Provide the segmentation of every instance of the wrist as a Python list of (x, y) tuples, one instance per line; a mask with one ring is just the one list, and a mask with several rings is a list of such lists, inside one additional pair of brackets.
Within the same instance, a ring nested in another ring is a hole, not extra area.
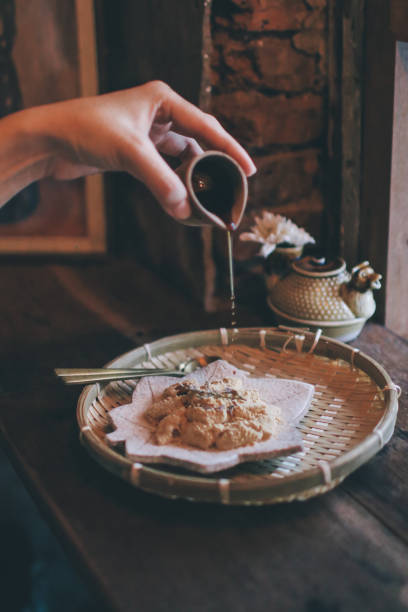
[(0, 120), (0, 204), (4, 203), (20, 190), (29, 184), (40, 179), (50, 176), (50, 168), (56, 147), (46, 121), (47, 114), (46, 107), (38, 107), (17, 112)]
[(8, 174), (17, 173), (36, 165), (44, 165), (52, 154), (50, 141), (42, 127), (39, 109), (34, 108), (17, 112), (3, 118), (0, 122), (0, 162), (3, 176)]
[(53, 113), (48, 112), (49, 106), (40, 106), (20, 111), (6, 118), (7, 122), (5, 135), (12, 144), (9, 151), (16, 162), (28, 167), (34, 166), (41, 170), (44, 175), (37, 178), (44, 178), (47, 174), (47, 165), (56, 153), (57, 147), (50, 128), (50, 121), (47, 117)]

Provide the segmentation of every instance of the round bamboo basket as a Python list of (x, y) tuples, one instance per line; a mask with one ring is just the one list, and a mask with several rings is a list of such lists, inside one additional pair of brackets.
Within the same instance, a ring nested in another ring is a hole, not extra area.
[(321, 336), (319, 331), (313, 333), (293, 328), (244, 328), (192, 332), (164, 338), (126, 353), (110, 363), (111, 367), (174, 367), (187, 358), (205, 355), (216, 355), (256, 376), (273, 376), (304, 381), (315, 385), (315, 393), (308, 412), (299, 425), (304, 445), (304, 451), (288, 456), (240, 465), (225, 471), (203, 476), (170, 466), (134, 463), (123, 454), (107, 445), (105, 435), (109, 428), (107, 414), (112, 408), (129, 402), (137, 381), (112, 382), (104, 385), (96, 384), (85, 387), (78, 401), (77, 414), (81, 441), (93, 458), (110, 471), (137, 487), (149, 492), (172, 498), (184, 498), (194, 501), (244, 505), (269, 504), (307, 499), (333, 489), (349, 474), (375, 455), (392, 436), (398, 408), (398, 390), (385, 370), (371, 358), (346, 344)]

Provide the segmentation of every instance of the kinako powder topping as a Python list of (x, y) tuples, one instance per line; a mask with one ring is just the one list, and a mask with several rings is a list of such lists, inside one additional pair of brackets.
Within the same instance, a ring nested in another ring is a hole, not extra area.
[(155, 442), (160, 445), (175, 444), (179, 446), (188, 445), (206, 450), (210, 449), (227, 450), (253, 444), (277, 435), (283, 423), (280, 407), (268, 405), (261, 399), (258, 390), (250, 388), (250, 379), (244, 380), (238, 377), (230, 377), (217, 381), (207, 382), (199, 386), (191, 381), (177, 383), (167, 388), (145, 413), (145, 418), (154, 428)]

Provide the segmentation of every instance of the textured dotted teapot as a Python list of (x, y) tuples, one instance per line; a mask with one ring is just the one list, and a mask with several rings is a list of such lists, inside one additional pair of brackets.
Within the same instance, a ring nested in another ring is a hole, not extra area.
[(281, 278), (276, 277), (274, 282), (269, 287), (268, 303), (280, 323), (303, 326), (310, 328), (322, 328), (325, 335), (347, 342), (353, 339), (359, 334), (367, 319), (374, 314), (376, 306), (372, 290), (380, 288), (381, 275), (376, 273), (367, 261), (361, 263), (348, 272), (344, 260), (340, 258), (328, 262), (323, 258), (307, 256), (291, 262), (289, 272)]

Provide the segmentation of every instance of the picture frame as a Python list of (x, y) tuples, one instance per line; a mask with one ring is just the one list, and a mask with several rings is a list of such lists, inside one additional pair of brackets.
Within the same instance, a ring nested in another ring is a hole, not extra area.
[[(97, 95), (98, 91), (97, 53), (94, 0), (37, 0), (28, 4), (25, 0), (9, 0), (7, 10), (3, 15), (3, 31), (6, 26), (12, 34), (2, 47), (12, 47), (9, 58), (11, 66), (9, 73), (17, 84), (18, 108), (25, 108), (77, 97)], [(45, 179), (27, 188), (0, 209), (0, 254), (46, 254), (65, 255), (103, 254), (106, 250), (106, 226), (103, 177), (99, 174), (70, 181), (60, 181)], [(2, 76), (4, 61), (0, 66), (0, 80)]]

